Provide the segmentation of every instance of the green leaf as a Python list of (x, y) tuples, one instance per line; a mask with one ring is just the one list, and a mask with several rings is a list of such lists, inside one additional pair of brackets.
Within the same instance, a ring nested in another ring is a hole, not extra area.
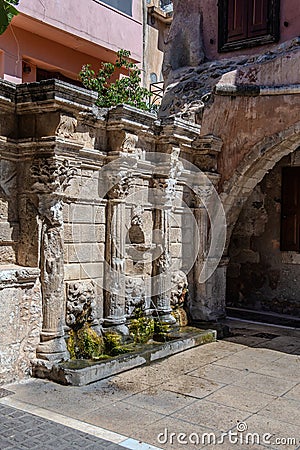
[(0, 0), (0, 34), (3, 34), (7, 28), (13, 17), (17, 15), (18, 13), (17, 9), (13, 6), (11, 5), (17, 5), (19, 2), (19, 0)]

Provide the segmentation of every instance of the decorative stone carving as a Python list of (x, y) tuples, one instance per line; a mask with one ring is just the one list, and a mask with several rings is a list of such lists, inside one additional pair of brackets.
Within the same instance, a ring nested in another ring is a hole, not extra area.
[(158, 201), (161, 203), (161, 206), (170, 206), (175, 197), (176, 193), (176, 186), (183, 169), (183, 163), (179, 160), (180, 148), (173, 148), (168, 160), (166, 161), (167, 168), (164, 166), (162, 171), (166, 172), (166, 168), (168, 175), (154, 179), (154, 188), (159, 191), (155, 193)]
[(138, 141), (138, 136), (134, 134), (132, 134), (126, 133), (126, 136), (123, 141), (121, 145), (122, 151), (125, 152), (131, 153), (136, 151), (136, 145)]
[(132, 212), (131, 225), (135, 225), (141, 227), (142, 227), (143, 223), (143, 220), (142, 215), (144, 211), (142, 207), (143, 206), (137, 205), (132, 208)]
[(130, 173), (126, 170), (121, 170), (117, 173), (113, 172), (108, 172), (107, 175), (108, 182), (109, 186), (112, 186), (110, 190), (108, 192), (108, 196), (112, 199), (118, 199), (122, 200), (123, 199), (128, 195), (130, 186), (132, 181), (130, 178)]
[(67, 188), (72, 177), (76, 174), (77, 170), (76, 168), (70, 166), (69, 162), (66, 159), (61, 162), (54, 158), (50, 157), (48, 158), (36, 158), (33, 162), (31, 169), (31, 176), (33, 180), (32, 191), (39, 193), (50, 193), (56, 191), (61, 191)]
[(67, 284), (67, 303), (66, 324), (71, 328), (75, 330), (79, 329), (86, 323), (91, 324), (95, 318), (95, 314), (94, 310), (95, 306), (95, 291), (93, 282), (72, 282)]
[(139, 307), (143, 309), (147, 308), (146, 307), (145, 296), (145, 289), (144, 280), (141, 278), (131, 278), (127, 277), (125, 284), (125, 294), (126, 298), (125, 303), (125, 311), (127, 316), (130, 317), (134, 312), (135, 308)]
[(172, 288), (170, 293), (172, 312), (173, 315), (180, 326), (188, 326), (188, 319), (187, 314), (184, 308), (186, 305), (186, 298), (188, 290), (188, 285), (187, 278), (185, 273), (179, 270), (173, 273), (171, 278)]
[(40, 248), (41, 258), (41, 285), (43, 304), (43, 323), (40, 343), (37, 350), (38, 357), (42, 359), (57, 361), (68, 359), (68, 353), (64, 338), (64, 322), (63, 318), (64, 314), (64, 264), (62, 204), (61, 195), (64, 190), (69, 184), (71, 177), (75, 175), (76, 169), (71, 167), (67, 160), (60, 161), (52, 156), (47, 158), (36, 158), (33, 163), (30, 169), (31, 177), (33, 181), (32, 186), (32, 191), (38, 196), (38, 212), (42, 222), (42, 228)]
[(61, 137), (66, 138), (73, 138), (76, 131), (77, 123), (77, 119), (73, 117), (65, 115), (62, 115), (60, 121), (60, 122), (56, 130), (56, 134)]
[(171, 257), (169, 252), (165, 249), (164, 249), (161, 254), (155, 261), (156, 264), (159, 269), (160, 273), (165, 272), (170, 268), (171, 264)]

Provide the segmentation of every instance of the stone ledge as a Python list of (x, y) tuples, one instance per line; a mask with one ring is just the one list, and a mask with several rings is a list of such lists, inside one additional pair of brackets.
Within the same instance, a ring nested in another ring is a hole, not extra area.
[(18, 106), (18, 110), (23, 110), (27, 105), (31, 112), (33, 108), (33, 103), (42, 103), (43, 105), (47, 102), (58, 102), (82, 109), (85, 107), (92, 108), (96, 108), (94, 105), (97, 98), (97, 93), (54, 79), (42, 81), (17, 85), (16, 90), (16, 103)]
[(40, 270), (37, 268), (26, 267), (13, 265), (9, 265), (5, 266), (0, 266), (0, 289), (11, 288), (29, 287), (34, 285), (36, 281), (40, 274)]
[(103, 361), (95, 362), (88, 360), (75, 360), (64, 363), (51, 365), (51, 363), (45, 361), (39, 360), (34, 364), (33, 371), (33, 375), (39, 378), (46, 378), (64, 385), (83, 386), (140, 366), (146, 365), (158, 360), (197, 346), (216, 341), (216, 330), (202, 330), (195, 328), (187, 327), (187, 331), (181, 332), (180, 336), (172, 340), (162, 343), (146, 344), (139, 351), (122, 355)]

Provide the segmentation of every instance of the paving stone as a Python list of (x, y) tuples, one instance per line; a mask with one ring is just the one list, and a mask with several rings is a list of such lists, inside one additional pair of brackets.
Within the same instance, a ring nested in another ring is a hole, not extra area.
[(203, 398), (216, 391), (225, 386), (220, 383), (215, 382), (202, 378), (193, 377), (188, 375), (183, 375), (165, 384), (165, 388), (171, 391), (192, 397), (197, 398)]
[(135, 394), (130, 397), (124, 400), (126, 403), (145, 408), (149, 409), (149, 410), (163, 414), (171, 414), (175, 411), (184, 407), (194, 402), (196, 400), (181, 394), (169, 391), (160, 389), (151, 388), (146, 390), (141, 393)]
[[(266, 433), (271, 434), (270, 440), (271, 448), (277, 449), (294, 450), (298, 448), (300, 443), (300, 430), (299, 426), (292, 425), (275, 419), (263, 416), (259, 414), (254, 415), (248, 419), (246, 423), (248, 427), (247, 432), (257, 433), (261, 436), (265, 435)], [(276, 445), (275, 439), (288, 438), (295, 439), (296, 443), (295, 445)]]
[(182, 420), (209, 428), (215, 431), (218, 430), (224, 432), (229, 430), (236, 426), (238, 421), (243, 421), (251, 415), (248, 411), (221, 405), (205, 400), (200, 400), (172, 414), (172, 416)]
[(219, 365), (215, 364), (212, 364), (199, 368), (191, 372), (188, 372), (188, 375), (195, 377), (204, 378), (213, 381), (225, 384), (231, 384), (238, 380), (243, 379), (248, 375), (248, 371), (236, 369), (234, 369), (227, 367), (223, 367)]
[[(291, 399), (282, 398), (278, 398), (278, 399), (267, 406), (260, 411), (259, 414), (267, 417), (285, 422), (299, 426), (300, 430), (300, 421), (299, 406), (299, 402)], [(300, 439), (300, 433), (299, 436)]]
[(270, 395), (255, 391), (248, 390), (247, 388), (243, 388), (236, 386), (230, 385), (232, 386), (226, 386), (213, 393), (207, 397), (207, 400), (210, 401), (229, 406), (230, 407), (237, 408), (255, 413), (263, 408), (277, 398)]
[(242, 379), (235, 382), (234, 385), (256, 391), (276, 396), (280, 396), (286, 393), (296, 385), (296, 381), (288, 381), (284, 379), (278, 378), (272, 376), (254, 373), (248, 373), (248, 375)]
[(127, 436), (134, 437), (134, 433), (139, 429), (144, 429), (148, 427), (148, 425), (162, 419), (164, 415), (149, 410), (145, 408), (140, 408), (121, 401), (114, 405), (108, 405), (99, 409), (97, 409), (86, 415), (82, 418), (84, 421)]
[[(34, 435), (30, 436), (26, 433), (26, 429), (31, 418), (33, 422), (36, 421), (36, 417), (28, 413), (13, 408), (0, 405), (0, 423), (9, 421), (11, 430), (9, 436), (6, 428), (0, 427), (0, 450), (6, 450), (11, 449), (15, 450), (32, 449), (38, 448), (40, 450), (51, 450), (55, 449), (60, 450), (68, 449), (69, 450), (84, 449), (92, 445), (99, 450), (110, 447), (111, 443), (107, 441), (56, 423), (39, 417), (38, 421), (43, 432), (43, 439), (37, 439)], [(113, 443), (115, 449), (121, 450), (125, 448)], [(23, 424), (23, 431), (15, 431), (20, 428)], [(43, 443), (41, 448), (41, 442)]]

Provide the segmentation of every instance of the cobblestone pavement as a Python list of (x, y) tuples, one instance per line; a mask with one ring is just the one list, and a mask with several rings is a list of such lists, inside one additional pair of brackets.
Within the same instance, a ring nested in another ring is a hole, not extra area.
[(124, 447), (73, 429), (14, 408), (2, 405), (0, 405), (0, 449), (3, 450), (54, 450), (72, 450), (82, 449), (97, 450), (124, 450)]
[[(16, 450), (26, 448), (24, 435), (36, 445), (28, 448), (50, 449), (119, 448), (117, 445), (136, 450), (160, 448), (168, 450), (197, 450), (202, 449), (239, 450), (252, 449), (300, 450), (300, 330), (256, 324), (240, 321), (228, 321), (233, 333), (229, 338), (188, 350), (151, 365), (134, 369), (90, 385), (81, 387), (63, 386), (44, 380), (30, 380), (25, 383), (14, 384), (4, 387), (13, 394), (0, 399), (0, 405), (19, 408), (16, 418), (1, 436), (2, 442), (11, 441), (10, 435), (16, 435), (15, 442), (23, 447), (1, 447), (0, 449), (12, 448)], [(51, 424), (53, 430), (47, 428), (48, 421), (39, 423), (39, 417), (65, 425), (80, 431)], [(44, 422), (46, 435), (42, 437), (33, 434)], [(22, 415), (22, 411), (36, 415), (37, 426), (32, 425), (32, 416)], [(234, 443), (230, 440), (229, 434), (238, 432), (239, 441)], [(114, 443), (112, 447), (100, 440), (93, 441), (96, 436)], [(246, 442), (246, 433), (250, 433), (250, 442)], [(207, 435), (216, 440), (209, 443)], [(223, 443), (221, 437), (225, 432), (226, 438)], [(4, 424), (8, 425), (9, 415)], [(88, 437), (85, 433), (94, 434)]]

